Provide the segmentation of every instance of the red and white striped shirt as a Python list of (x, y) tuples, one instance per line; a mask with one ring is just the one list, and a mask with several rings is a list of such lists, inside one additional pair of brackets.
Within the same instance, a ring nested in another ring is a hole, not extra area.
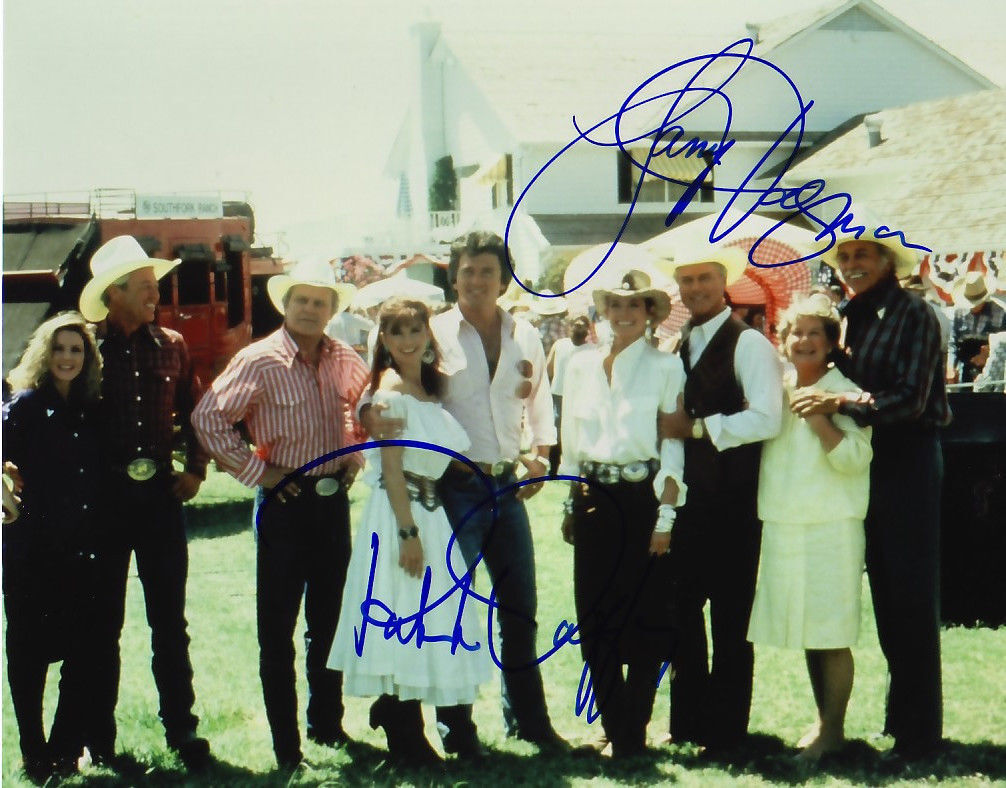
[[(355, 351), (343, 343), (323, 336), (319, 363), (316, 367), (304, 360), (284, 326), (269, 336), (240, 350), (203, 396), (192, 415), (192, 423), (201, 442), (221, 467), (247, 486), (257, 485), (268, 464), (297, 469), (328, 453), (366, 440), (355, 414), (355, 404), (369, 381), (369, 370)], [(347, 464), (363, 465), (363, 455), (355, 452), (323, 463), (306, 472), (310, 476), (331, 475)], [(253, 452), (233, 425), (243, 420), (256, 447)]]

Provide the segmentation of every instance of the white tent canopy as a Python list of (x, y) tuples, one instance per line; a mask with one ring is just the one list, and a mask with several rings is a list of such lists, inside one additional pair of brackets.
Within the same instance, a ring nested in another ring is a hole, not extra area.
[(367, 308), (378, 305), (392, 297), (400, 297), (416, 299), (432, 303), (444, 302), (444, 293), (441, 287), (417, 280), (408, 277), (405, 269), (390, 277), (367, 285), (359, 289), (353, 299), (352, 304), (355, 307)]

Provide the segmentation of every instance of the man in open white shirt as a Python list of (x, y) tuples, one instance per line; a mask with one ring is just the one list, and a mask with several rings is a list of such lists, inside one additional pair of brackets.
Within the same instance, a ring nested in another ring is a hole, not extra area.
[[(758, 564), (761, 524), (757, 517), (757, 492), (761, 442), (779, 434), (783, 402), (781, 361), (767, 337), (734, 319), (725, 301), (726, 286), (742, 276), (747, 257), (737, 248), (707, 247), (703, 249), (675, 250), (675, 262), (664, 261), (661, 267), (676, 279), (683, 302), (693, 315), (683, 331), (680, 353), (687, 375), (682, 401), (675, 413), (661, 417), (661, 436), (685, 439), (685, 481), (690, 493), (676, 520), (671, 546), (675, 615), (675, 675), (671, 685), (671, 737), (674, 742), (691, 741), (719, 750), (740, 744), (747, 733), (753, 676), (753, 648), (746, 638)], [(710, 602), (713, 660), (709, 671), (703, 607)]]
[[(530, 477), (546, 476), (549, 449), (557, 440), (542, 344), (535, 327), (497, 307), (496, 300), (505, 292), (510, 273), (504, 240), (491, 232), (473, 232), (452, 244), (448, 278), (458, 295), (458, 305), (430, 320), (448, 382), (442, 404), (464, 427), (472, 444), (467, 456), (481, 468), (489, 482), (460, 461), (452, 461), (440, 484), (441, 498), (468, 566), (485, 565), (500, 607), (494, 612), (500, 628), (504, 716), (507, 734), (537, 744), (540, 749), (555, 752), (567, 751), (569, 745), (555, 732), (548, 715), (536, 652), (537, 600), (533, 543), (524, 501), (538, 492), (541, 482), (497, 495), (497, 515), (492, 514), (492, 493), (516, 484), (516, 466), (524, 464)], [(482, 755), (469, 705), (437, 708), (438, 722), (449, 730), (444, 737), (445, 750), (469, 759)], [(396, 437), (391, 421), (361, 407), (361, 418), (367, 431), (377, 439)], [(521, 457), (521, 436), (525, 418), (531, 435), (532, 455)]]

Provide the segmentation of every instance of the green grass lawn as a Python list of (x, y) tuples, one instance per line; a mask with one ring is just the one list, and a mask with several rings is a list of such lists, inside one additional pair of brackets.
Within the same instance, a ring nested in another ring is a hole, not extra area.
[[(491, 757), (480, 767), (451, 765), (446, 777), (427, 772), (400, 772), (386, 764), (383, 736), (366, 725), (367, 699), (347, 698), (346, 729), (357, 742), (342, 750), (326, 750), (306, 741), (304, 750), (313, 768), (295, 774), (289, 782), (300, 785), (446, 784), (625, 785), (675, 782), (690, 785), (796, 783), (808, 780), (820, 784), (900, 784), (920, 780), (980, 786), (1006, 780), (1006, 630), (952, 628), (943, 632), (946, 733), (952, 743), (946, 755), (901, 773), (881, 766), (871, 748), (887, 749), (891, 740), (870, 738), (882, 725), (884, 674), (868, 597), (864, 593), (863, 634), (855, 652), (857, 675), (847, 723), (847, 735), (856, 740), (848, 757), (807, 775), (794, 765), (790, 747), (813, 719), (813, 704), (801, 653), (764, 648), (757, 652), (751, 729), (758, 734), (749, 752), (733, 764), (707, 762), (689, 747), (668, 748), (626, 765), (587, 759), (537, 757), (535, 747), (503, 738), (498, 680), (485, 686), (474, 715)], [(144, 618), (142, 592), (134, 572), (129, 579), (126, 623), (122, 640), (122, 683), (118, 708), (120, 775), (108, 769), (91, 769), (65, 784), (136, 785), (287, 785), (288, 777), (276, 772), (258, 678), (254, 610), (254, 546), (249, 522), (239, 505), (199, 511), (191, 537), (187, 608), (201, 733), (210, 739), (218, 763), (206, 774), (192, 779), (165, 747), (150, 668), (149, 633)], [(574, 620), (572, 593), (572, 549), (560, 541), (557, 511), (565, 490), (554, 484), (530, 502), (531, 518), (536, 540), (541, 653), (561, 620)], [(557, 730), (572, 741), (589, 740), (599, 732), (574, 714), (574, 701), (582, 664), (576, 647), (565, 646), (542, 666), (549, 706)], [(3, 782), (10, 785), (25, 785), (6, 680), (3, 684)], [(251, 492), (221, 474), (212, 474), (194, 505), (249, 498)], [(669, 701), (665, 686), (659, 691), (649, 734), (654, 738), (667, 729)], [(54, 709), (57, 668), (50, 669), (46, 709)], [(366, 490), (359, 484), (352, 492), (354, 515), (359, 515)], [(305, 696), (302, 656), (297, 657), (302, 715)], [(439, 739), (429, 725), (430, 740), (439, 747)], [(301, 656), (303, 642), (299, 628), (296, 642)]]

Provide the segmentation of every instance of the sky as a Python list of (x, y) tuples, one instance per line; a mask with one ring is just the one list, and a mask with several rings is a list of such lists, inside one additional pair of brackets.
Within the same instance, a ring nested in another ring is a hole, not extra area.
[[(807, 5), (799, 0), (703, 0), (640, 0), (628, 3), (544, 0), (440, 0), (433, 2), (315, 0), (3, 0), (3, 186), (5, 195), (82, 192), (98, 187), (126, 187), (150, 193), (216, 191), (248, 195), (256, 213), (259, 240), (295, 257), (305, 226), (323, 234), (334, 250), (394, 215), (396, 185), (382, 171), (407, 105), (415, 59), (408, 27), (421, 18), (441, 19), (460, 29), (488, 26), (515, 32), (541, 28), (654, 32), (654, 21), (712, 29), (729, 19), (735, 29), (748, 18), (768, 18)], [(1006, 2), (996, 0), (882, 0), (883, 7), (953, 52), (965, 52), (996, 81), (1006, 85)]]

